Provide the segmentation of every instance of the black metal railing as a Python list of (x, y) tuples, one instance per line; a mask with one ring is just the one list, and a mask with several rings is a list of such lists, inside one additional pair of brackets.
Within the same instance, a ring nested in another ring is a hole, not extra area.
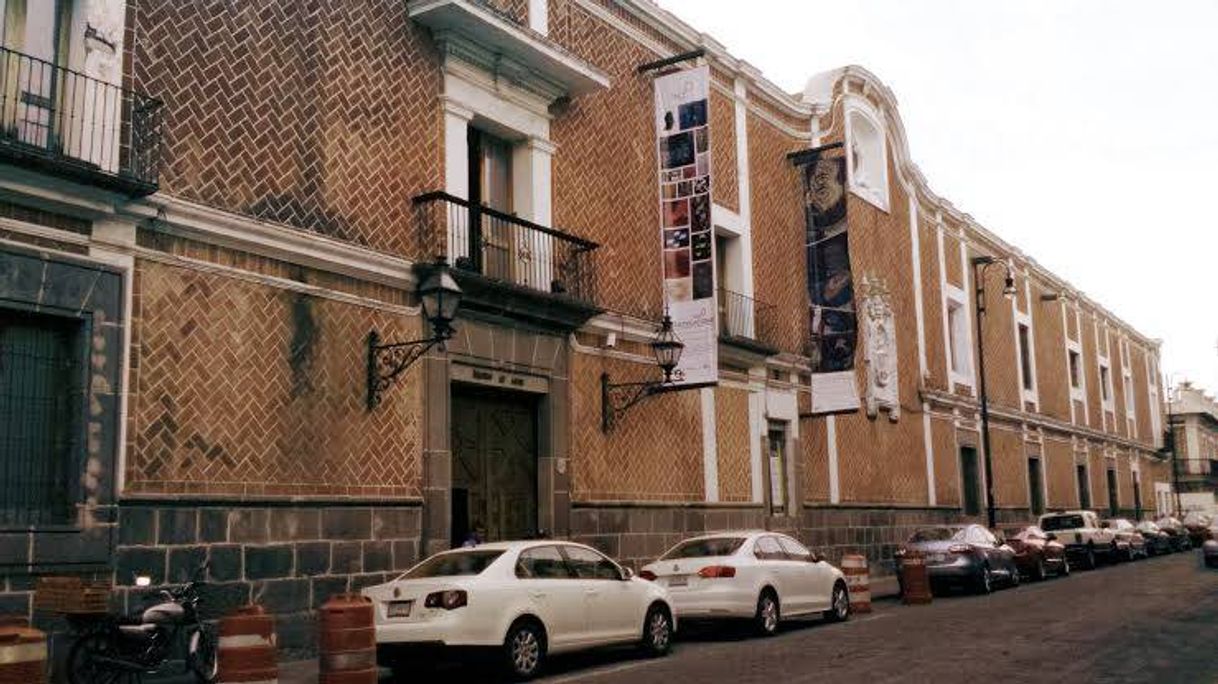
[(0, 154), (24, 162), (41, 170), (137, 196), (150, 194), (157, 189), (160, 160), (162, 104), (159, 100), (22, 53), (0, 47)]
[(438, 190), (415, 197), (414, 204), (423, 212), (422, 223), (425, 254), (445, 254), (455, 269), (477, 273), (489, 278), (548, 293), (568, 296), (591, 303), (595, 301), (595, 259), (596, 243), (483, 206)]
[(720, 333), (723, 337), (746, 339), (764, 343), (766, 337), (763, 333), (769, 320), (776, 313), (776, 307), (725, 288), (720, 288), (718, 294)]

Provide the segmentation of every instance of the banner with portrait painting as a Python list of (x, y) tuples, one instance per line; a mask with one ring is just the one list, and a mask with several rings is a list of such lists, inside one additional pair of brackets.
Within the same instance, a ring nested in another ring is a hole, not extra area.
[(676, 333), (685, 346), (680, 363), (673, 374), (675, 384), (685, 386), (716, 383), (718, 375), (717, 305), (714, 243), (711, 219), (711, 178), (709, 112), (709, 68), (704, 66), (663, 75), (655, 80), (655, 117), (659, 171), (663, 297)]
[(854, 360), (858, 337), (858, 330), (854, 288), (848, 245), (846, 174), (845, 158), (818, 156), (802, 166), (806, 231), (807, 284), (810, 304), (809, 319), (813, 349), (809, 353), (813, 361), (812, 386), (812, 413), (822, 413), (855, 410), (860, 406), (854, 370)]

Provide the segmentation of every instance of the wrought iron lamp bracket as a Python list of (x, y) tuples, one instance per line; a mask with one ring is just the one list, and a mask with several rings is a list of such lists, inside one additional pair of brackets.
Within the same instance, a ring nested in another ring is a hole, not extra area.
[(601, 374), (602, 415), (602, 431), (606, 433), (611, 431), (618, 417), (652, 395), (676, 391), (682, 388), (673, 385), (669, 379), (621, 383), (615, 384), (610, 382), (608, 373)]
[(382, 402), (382, 394), (391, 387), (400, 375), (434, 346), (441, 345), (448, 339), (449, 335), (439, 335), (428, 338), (381, 345), (379, 333), (374, 330), (369, 333), (367, 340), (367, 407), (370, 412)]

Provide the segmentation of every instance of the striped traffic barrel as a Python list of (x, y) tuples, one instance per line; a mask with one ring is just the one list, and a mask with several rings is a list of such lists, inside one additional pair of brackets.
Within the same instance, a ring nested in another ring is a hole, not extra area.
[(356, 594), (341, 594), (333, 597), (320, 608), (319, 650), (320, 656), (320, 684), (376, 684), (378, 679), (373, 604), (369, 598)]
[(218, 648), (218, 682), (228, 684), (276, 684), (278, 680), (278, 670), (274, 621), (261, 605), (249, 605), (220, 620)]
[(841, 569), (845, 577), (849, 593), (851, 613), (871, 613), (871, 593), (868, 567), (866, 557), (858, 554), (848, 554), (842, 557)]
[(902, 602), (908, 605), (930, 603), (933, 598), (926, 561), (923, 554), (915, 550), (911, 550), (900, 556), (899, 569), (901, 584), (901, 594)]
[(47, 680), (47, 660), (48, 654), (46, 633), (28, 627), (24, 621), (6, 620), (0, 626), (0, 684), (44, 684)]

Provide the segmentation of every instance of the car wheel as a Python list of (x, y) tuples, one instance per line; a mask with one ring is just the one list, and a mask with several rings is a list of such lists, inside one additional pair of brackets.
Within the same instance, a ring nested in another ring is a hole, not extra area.
[(531, 620), (522, 620), (515, 623), (509, 630), (504, 643), (504, 654), (509, 673), (516, 681), (525, 681), (534, 678), (540, 672), (545, 656), (545, 637), (540, 625)]
[(671, 649), (673, 631), (671, 618), (669, 612), (662, 605), (655, 605), (650, 608), (644, 621), (643, 636), (641, 644), (644, 652), (648, 657), (660, 657), (666, 655)]
[(1011, 588), (1015, 588), (1019, 586), (1022, 581), (1022, 577), (1017, 566), (1013, 562), (1009, 565), (1008, 572), (1008, 583)]
[(1043, 581), (1046, 577), (1047, 573), (1043, 557), (1037, 559), (1037, 561), (1033, 575), (1033, 579), (1036, 581)]
[(990, 594), (993, 590), (993, 583), (990, 569), (987, 565), (982, 567), (979, 575), (976, 580), (976, 591), (980, 594)]
[(1088, 570), (1094, 570), (1097, 566), (1096, 554), (1093, 545), (1088, 545), (1084, 563), (1084, 568)]
[(832, 593), (831, 604), (831, 608), (823, 613), (825, 620), (832, 622), (842, 622), (848, 619), (850, 611), (849, 597), (848, 590), (844, 583), (839, 582), (834, 585)]
[(1071, 572), (1071, 568), (1069, 563), (1069, 559), (1063, 554), (1061, 565), (1058, 574), (1063, 577), (1069, 576)]
[(1126, 560), (1128, 562), (1133, 562), (1136, 558), (1136, 554), (1134, 549), (1132, 545), (1127, 547)]
[(771, 636), (777, 633), (781, 615), (778, 599), (772, 590), (767, 589), (759, 596), (755, 618), (755, 631), (762, 636)]

